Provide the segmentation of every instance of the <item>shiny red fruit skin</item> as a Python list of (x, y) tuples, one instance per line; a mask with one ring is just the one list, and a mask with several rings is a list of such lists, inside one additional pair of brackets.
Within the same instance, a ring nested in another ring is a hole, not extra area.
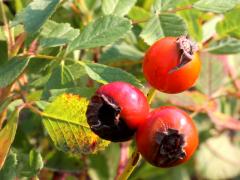
[(139, 125), (144, 122), (149, 112), (149, 105), (145, 96), (141, 91), (134, 86), (128, 83), (124, 82), (114, 82), (107, 84), (100, 87), (97, 91), (97, 93), (101, 93), (106, 95), (110, 97), (118, 104), (121, 109), (121, 111), (120, 116), (127, 122), (125, 122), (130, 128), (134, 129), (138, 128)]
[[(161, 107), (151, 112), (148, 117), (144, 124), (137, 130), (136, 137), (136, 141), (138, 150), (144, 158), (147, 161), (152, 165), (165, 168), (175, 166), (179, 164), (183, 163), (190, 159), (197, 147), (199, 142), (197, 129), (192, 120), (187, 113), (175, 107), (165, 106), (166, 107)], [(175, 129), (179, 131), (179, 133), (184, 135), (185, 143), (183, 148), (186, 154), (186, 157), (177, 161), (172, 164), (162, 164), (160, 165), (156, 163), (153, 155), (156, 149), (154, 145), (155, 141), (154, 136), (157, 131), (164, 132), (168, 128)]]
[(173, 94), (174, 93), (179, 93), (183, 91), (188, 89), (193, 86), (199, 75), (201, 67), (201, 64), (198, 53), (195, 53), (193, 59), (179, 69), (171, 73), (168, 72), (179, 64), (181, 55), (179, 52), (176, 41), (178, 39), (175, 37), (166, 37), (159, 40), (151, 46), (145, 55), (143, 66), (143, 72), (145, 77), (150, 85), (162, 92)]

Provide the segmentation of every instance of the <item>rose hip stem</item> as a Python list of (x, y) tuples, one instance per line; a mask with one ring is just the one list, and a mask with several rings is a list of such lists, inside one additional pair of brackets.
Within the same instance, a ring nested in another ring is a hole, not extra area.
[[(128, 178), (131, 174), (138, 164), (141, 158), (140, 154), (137, 149), (137, 147), (136, 147), (133, 152), (129, 160), (128, 161), (128, 162), (123, 171), (122, 174), (117, 177), (116, 180), (127, 180)], [(149, 90), (147, 94), (147, 100), (150, 105), (156, 93), (156, 89), (152, 88), (150, 89)]]

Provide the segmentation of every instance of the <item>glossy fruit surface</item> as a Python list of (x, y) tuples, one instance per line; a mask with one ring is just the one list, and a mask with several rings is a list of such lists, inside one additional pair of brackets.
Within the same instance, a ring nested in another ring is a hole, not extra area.
[(179, 38), (173, 37), (166, 37), (159, 40), (154, 44), (150, 47), (145, 56), (143, 64), (143, 69), (144, 75), (148, 82), (152, 86), (160, 91), (167, 93), (178, 93), (188, 89), (193, 86), (199, 75), (201, 67), (201, 64), (198, 53), (196, 53), (198, 47), (184, 36)]
[(198, 135), (197, 130), (191, 118), (183, 111), (175, 107), (165, 106), (167, 107), (161, 107), (151, 112), (148, 117), (144, 124), (137, 130), (136, 137), (136, 141), (138, 150), (144, 158), (146, 160), (153, 165), (159, 167), (171, 167), (180, 164), (189, 160), (195, 151), (198, 145)]
[(137, 128), (141, 124), (145, 121), (147, 116), (149, 112), (149, 106), (146, 98), (142, 92), (131, 84), (124, 82), (114, 82), (106, 85), (101, 86), (96, 92), (96, 94), (92, 97), (88, 107), (86, 115), (87, 117), (88, 123), (93, 131), (102, 138), (105, 139), (117, 142), (129, 140), (134, 134)]

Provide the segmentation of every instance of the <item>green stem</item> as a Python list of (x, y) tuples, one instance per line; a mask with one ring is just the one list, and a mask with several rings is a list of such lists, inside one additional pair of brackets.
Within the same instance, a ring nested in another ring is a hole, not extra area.
[(140, 154), (137, 149), (135, 149), (125, 168), (123, 172), (120, 176), (115, 179), (118, 180), (127, 180), (128, 178), (131, 174), (137, 165), (139, 161), (141, 158), (140, 159)]
[[(127, 180), (128, 178), (136, 167), (139, 162), (141, 158), (140, 159), (140, 154), (137, 149), (136, 147), (132, 154), (128, 162), (121, 175), (116, 178), (116, 180)], [(149, 89), (149, 90), (147, 94), (147, 99), (149, 104), (151, 104), (152, 101), (156, 93), (156, 90), (153, 88)]]
[(147, 95), (147, 99), (149, 104), (151, 104), (154, 97), (156, 93), (156, 89), (152, 88), (150, 89), (149, 90), (149, 91)]
[(10, 55), (10, 51), (12, 47), (14, 42), (12, 41), (14, 41), (12, 35), (11, 29), (10, 29), (6, 14), (4, 9), (4, 5), (3, 0), (0, 0), (0, 10), (2, 13), (3, 21), (4, 25), (4, 29), (5, 35), (7, 39), (8, 45), (8, 52)]

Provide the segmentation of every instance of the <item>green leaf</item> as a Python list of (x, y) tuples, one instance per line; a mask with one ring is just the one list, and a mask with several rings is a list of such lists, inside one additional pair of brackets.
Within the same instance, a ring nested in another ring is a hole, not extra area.
[(83, 87), (80, 88), (78, 87), (74, 88), (70, 88), (58, 89), (54, 89), (50, 90), (51, 99), (56, 97), (62, 94), (68, 93), (66, 94), (70, 94), (69, 93), (71, 94), (78, 95), (81, 97), (85, 97), (89, 98), (93, 95), (96, 90), (95, 88), (91, 88)]
[(144, 55), (144, 54), (133, 46), (131, 46), (125, 43), (121, 43), (123, 44), (116, 44), (112, 46), (102, 53), (100, 58), (100, 62), (105, 64), (108, 63), (112, 63), (116, 62), (116, 63), (122, 60), (129, 61), (138, 61), (142, 59)]
[(7, 86), (13, 83), (23, 72), (27, 66), (29, 62), (29, 59), (25, 59), (13, 58), (5, 63), (4, 65), (0, 66), (0, 75), (1, 73), (0, 80), (0, 88), (6, 87)]
[(114, 179), (114, 178), (116, 175), (116, 171), (118, 167), (118, 164), (120, 156), (120, 147), (118, 143), (111, 143), (102, 153), (97, 155), (98, 156), (93, 155), (89, 156), (90, 169), (89, 173), (91, 178), (92, 177), (94, 180), (94, 175), (99, 177), (99, 179)]
[(40, 170), (42, 169), (44, 164), (43, 165), (43, 160), (41, 154), (35, 150), (31, 150), (29, 156), (29, 166), (32, 172), (32, 176), (37, 175)]
[(142, 87), (142, 86), (139, 80), (138, 80), (131, 74), (118, 68), (115, 68), (100, 64), (96, 63), (88, 62), (79, 62), (81, 66), (83, 66), (85, 69), (90, 78), (91, 78), (96, 81), (104, 84), (116, 81), (124, 81), (132, 84), (138, 87)]
[(10, 151), (3, 167), (0, 171), (0, 179), (3, 180), (15, 180), (17, 176), (16, 168), (17, 164), (17, 154), (11, 151)]
[(154, 16), (148, 23), (141, 33), (140, 36), (147, 44), (151, 45), (157, 40), (160, 38), (167, 36), (175, 36), (175, 37), (179, 36), (184, 35), (187, 33), (186, 25), (183, 19), (180, 17), (174, 14), (161, 14), (158, 16)]
[(163, 3), (162, 0), (154, 0), (152, 7), (153, 13), (156, 14), (160, 14), (160, 11), (161, 13)]
[(3, 100), (3, 101), (0, 105), (0, 113), (2, 113), (12, 101), (12, 97), (7, 97), (7, 98)]
[(74, 82), (74, 78), (72, 73), (71, 72), (69, 68), (62, 63), (59, 66), (54, 69), (49, 79), (44, 88), (43, 95), (42, 94), (42, 99), (47, 100), (50, 96), (50, 92), (48, 92), (52, 89), (56, 89), (69, 88), (75, 86)]
[(7, 62), (8, 58), (8, 51), (7, 42), (5, 41), (0, 41), (0, 56), (1, 54), (0, 59), (0, 66), (1, 66), (5, 63)]
[(40, 29), (41, 27), (50, 16), (52, 15), (60, 1), (58, 0), (33, 0), (25, 9), (24, 8), (22, 12), (18, 13), (12, 24), (14, 26), (22, 23), (24, 26), (25, 31), (29, 33), (34, 33)]
[(201, 145), (198, 154), (197, 152), (196, 164), (196, 168), (199, 175), (204, 179), (231, 179), (235, 177), (240, 174), (240, 162), (237, 160), (240, 159), (240, 151), (238, 147), (233, 144), (232, 143), (230, 139), (231, 138), (224, 134), (219, 136), (208, 139), (205, 143)]
[(240, 38), (240, 26), (239, 22), (240, 16), (240, 8), (237, 8), (225, 14), (224, 20), (218, 23), (216, 29), (218, 34), (223, 37), (229, 35), (236, 38)]
[(193, 4), (194, 9), (195, 8), (203, 11), (208, 11), (216, 13), (223, 13), (230, 10), (234, 8), (236, 4), (236, 0), (216, 0), (218, 1), (214, 0), (200, 0)]
[(203, 37), (202, 42), (206, 42), (208, 40), (216, 34), (216, 26), (218, 22), (222, 20), (222, 17), (220, 16), (215, 16), (215, 17), (203, 24), (202, 28), (203, 32), (203, 36), (202, 34)]
[(107, 16), (104, 16), (91, 23), (86, 27), (84, 28), (82, 32), (73, 42), (69, 44), (68, 51), (68, 53), (76, 49), (93, 48), (106, 45), (111, 43), (119, 39), (131, 29), (131, 26), (130, 21), (124, 18), (110, 15)]
[(190, 37), (199, 42), (204, 38), (203, 33), (202, 27), (202, 23), (199, 20), (203, 14), (203, 13), (198, 11), (194, 9), (187, 11), (180, 11), (179, 14), (180, 15), (186, 20), (186, 23), (188, 28), (188, 32), (190, 36)]
[(118, 16), (123, 16), (127, 14), (132, 7), (133, 7), (137, 0), (102, 0), (102, 9), (103, 13), (107, 15), (110, 14), (114, 14)]
[(25, 177), (26, 178), (31, 179), (32, 177), (36, 177), (40, 170), (43, 166), (43, 162), (42, 159), (41, 154), (37, 152), (34, 150), (32, 150), (28, 153), (23, 152), (22, 149), (10, 149), (15, 153), (16, 157), (16, 160), (17, 162), (14, 168), (14, 172), (16, 173), (18, 178), (21, 179)]
[(0, 134), (0, 148), (1, 146), (0, 153), (0, 171), (3, 166), (8, 153), (11, 145), (15, 137), (16, 132), (17, 128), (17, 125), (19, 113), (19, 109), (16, 109), (11, 115), (7, 123), (3, 129), (1, 129)]
[(41, 34), (42, 37), (40, 39), (40, 46), (42, 46), (44, 48), (49, 47), (53, 47), (60, 46), (66, 44), (70, 42), (74, 39), (79, 35), (79, 30), (77, 29), (72, 28), (69, 23), (59, 23), (52, 21), (48, 20), (50, 21), (47, 21), (42, 30), (40, 34)]
[(53, 151), (55, 152), (50, 152), (45, 159), (46, 161), (45, 167), (51, 169), (57, 169), (60, 171), (68, 172), (73, 173), (77, 173), (81, 172), (81, 171), (83, 167), (83, 163), (81, 157), (77, 156), (67, 153), (61, 152), (63, 151)]
[(177, 0), (159, 0), (155, 0), (155, 5), (156, 7), (156, 2), (158, 1), (158, 4), (159, 2), (158, 6), (160, 6), (159, 4), (162, 3), (161, 4), (161, 11), (168, 11), (166, 10), (173, 8), (171, 9), (176, 8), (176, 5), (180, 2)]
[(87, 122), (85, 112), (86, 114), (87, 107), (89, 102), (84, 98), (80, 98), (79, 96), (75, 95), (68, 94), (64, 94), (55, 99), (49, 106), (45, 108), (43, 116), (43, 121), (44, 125), (48, 132), (56, 147), (62, 151), (66, 152), (70, 152), (74, 154), (84, 154), (95, 153), (100, 150), (103, 150), (109, 143), (109, 141), (102, 140), (96, 135), (92, 132)]
[[(131, 10), (128, 15), (128, 17), (134, 21), (136, 21), (136, 22), (150, 19), (151, 15), (151, 13), (147, 11), (143, 8), (138, 6), (134, 6)], [(141, 23), (140, 25), (142, 25)]]
[(40, 154), (33, 150), (28, 154), (24, 153), (19, 150), (15, 149), (11, 149), (4, 165), (1, 171), (0, 172), (0, 179), (3, 180), (15, 180), (17, 176), (20, 180), (23, 177), (28, 177), (29, 179), (37, 175), (40, 169), (42, 168), (43, 164), (42, 158)]
[(225, 39), (211, 43), (208, 48), (204, 49), (204, 51), (207, 51), (213, 54), (233, 54), (240, 53), (240, 40), (233, 38), (227, 38)]
[[(16, 27), (12, 27), (11, 29), (13, 32), (15, 38), (20, 35), (20, 34), (24, 32), (24, 27), (21, 25), (17, 25)], [(7, 40), (3, 29), (3, 26), (0, 26), (0, 40), (2, 41), (6, 41)]]
[(167, 10), (176, 8), (177, 4), (178, 6), (179, 1), (177, 0), (154, 0), (153, 5), (152, 3), (152, 7), (153, 13), (158, 14), (160, 14), (161, 11), (167, 11)]

